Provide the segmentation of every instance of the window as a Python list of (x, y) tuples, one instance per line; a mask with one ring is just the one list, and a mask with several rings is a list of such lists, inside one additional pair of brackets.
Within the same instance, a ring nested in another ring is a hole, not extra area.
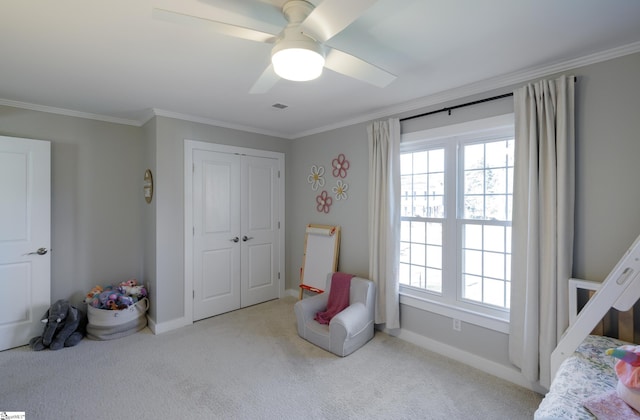
[(510, 303), (511, 223), (513, 184), (514, 147), (513, 116), (509, 115), (429, 132), (414, 133), (403, 137), (401, 148), (401, 222), (399, 275), (402, 294), (462, 311), (508, 321)]

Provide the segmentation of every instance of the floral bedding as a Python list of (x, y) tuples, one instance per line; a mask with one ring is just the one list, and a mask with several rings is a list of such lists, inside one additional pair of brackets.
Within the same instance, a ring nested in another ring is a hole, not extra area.
[(589, 335), (576, 350), (574, 354), (562, 363), (550, 387), (549, 391), (544, 398), (534, 416), (535, 420), (552, 419), (566, 419), (570, 420), (585, 419), (594, 419), (597, 418), (582, 405), (585, 399), (615, 390), (617, 382), (617, 377), (614, 370), (616, 359), (605, 354), (606, 349), (620, 346), (628, 343), (608, 337)]

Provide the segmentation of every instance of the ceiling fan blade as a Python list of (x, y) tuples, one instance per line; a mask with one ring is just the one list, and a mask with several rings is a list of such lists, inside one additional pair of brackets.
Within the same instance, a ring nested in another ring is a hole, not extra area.
[(276, 39), (276, 35), (240, 26), (230, 24), (209, 19), (195, 16), (180, 12), (159, 8), (153, 8), (153, 16), (155, 19), (186, 25), (193, 27), (204, 27), (219, 33), (225, 35), (248, 40), (267, 43), (273, 43)]
[(378, 0), (351, 0), (347, 1), (341, 0), (324, 0), (315, 8), (303, 22), (302, 26), (305, 32), (319, 41), (324, 42), (331, 38), (340, 32), (354, 21)]
[(265, 93), (271, 89), (280, 78), (275, 72), (272, 65), (270, 64), (261, 75), (251, 88), (249, 92), (251, 94), (261, 94)]
[(381, 88), (386, 87), (398, 77), (359, 58), (336, 49), (332, 49), (326, 54), (325, 61), (325, 67), (329, 69), (368, 83)]

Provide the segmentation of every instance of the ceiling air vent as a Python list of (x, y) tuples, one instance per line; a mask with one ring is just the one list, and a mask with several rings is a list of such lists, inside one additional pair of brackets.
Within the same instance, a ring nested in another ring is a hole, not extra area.
[(284, 104), (278, 103), (276, 103), (271, 106), (278, 109), (285, 109), (289, 106)]

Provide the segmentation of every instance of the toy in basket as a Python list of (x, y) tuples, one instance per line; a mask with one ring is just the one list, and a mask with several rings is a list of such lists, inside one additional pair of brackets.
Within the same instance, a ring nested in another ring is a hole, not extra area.
[(98, 340), (109, 340), (127, 336), (143, 329), (147, 324), (146, 314), (149, 304), (146, 290), (143, 285), (138, 285), (137, 280), (132, 279), (114, 286), (96, 286), (86, 296), (88, 322), (87, 329), (87, 338)]

